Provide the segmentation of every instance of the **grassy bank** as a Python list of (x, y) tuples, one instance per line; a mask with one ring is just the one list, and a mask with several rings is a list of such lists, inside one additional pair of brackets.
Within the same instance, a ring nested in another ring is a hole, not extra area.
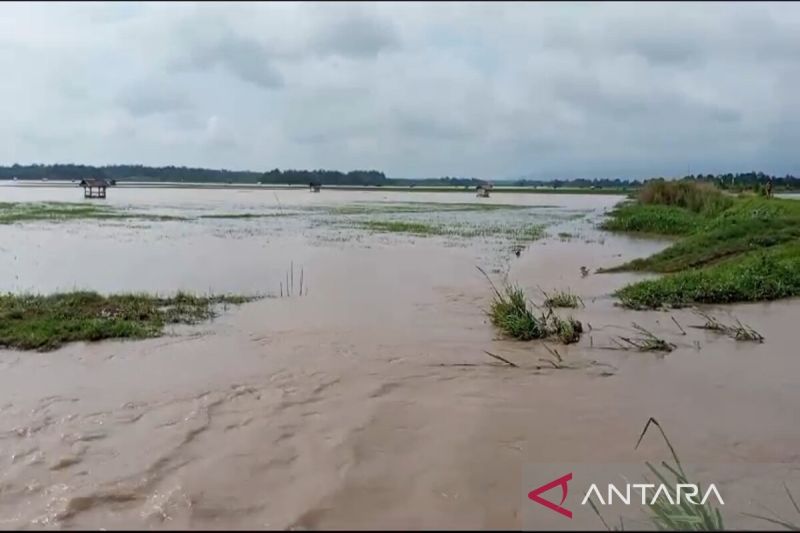
[[(602, 227), (611, 230), (679, 236), (676, 242), (664, 250), (649, 257), (637, 259), (604, 271), (640, 271), (664, 273), (665, 277), (631, 284), (616, 292), (623, 305), (634, 308), (652, 308), (664, 306), (682, 306), (697, 303), (725, 303), (769, 300), (800, 295), (800, 202), (789, 199), (766, 198), (752, 195), (733, 197), (712, 188), (675, 183), (674, 188), (690, 192), (682, 197), (677, 194), (655, 195), (645, 187), (635, 202), (626, 204), (613, 211)], [(677, 200), (691, 196), (691, 201)]]
[(74, 292), (49, 295), (0, 295), (0, 347), (44, 351), (55, 349), (68, 342), (123, 338), (141, 339), (161, 335), (167, 324), (192, 324), (212, 318), (215, 314), (215, 306), (222, 304), (236, 305), (255, 299), (243, 296), (197, 296), (181, 293), (171, 297), (161, 297), (138, 294), (126, 294), (105, 296), (92, 292)]

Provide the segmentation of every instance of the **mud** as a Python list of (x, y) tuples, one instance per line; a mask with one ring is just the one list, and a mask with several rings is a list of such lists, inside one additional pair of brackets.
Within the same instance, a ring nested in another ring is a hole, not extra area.
[[(793, 330), (800, 317), (797, 300), (713, 309), (720, 318), (731, 312), (766, 336), (764, 344), (743, 343), (688, 326), (702, 322), (689, 312), (633, 312), (616, 308), (609, 294), (633, 275), (581, 275), (580, 269), (608, 266), (661, 249), (666, 243), (603, 234), (591, 226), (619, 198), (550, 196), (510, 200), (589, 210), (587, 218), (552, 224), (549, 238), (529, 244), (520, 256), (482, 241), (447, 247), (442, 240), (362, 235), (339, 243), (317, 242), (307, 230), (246, 234), (241, 222), (229, 226), (239, 238), (227, 238), (213, 225), (170, 222), (135, 227), (104, 223), (91, 240), (85, 222), (59, 226), (36, 224), (0, 228), (4, 289), (60, 290), (71, 284), (105, 290), (253, 290), (277, 287), (291, 261), (303, 267), (309, 295), (260, 300), (229, 311), (215, 321), (147, 341), (74, 344), (52, 353), (0, 351), (0, 526), (4, 528), (520, 528), (523, 466), (537, 462), (630, 462), (668, 458), (663, 442), (649, 437), (636, 452), (633, 446), (648, 416), (659, 418), (684, 462), (800, 463), (798, 415), (800, 365)], [(587, 305), (573, 314), (590, 327), (579, 344), (557, 348), (572, 369), (543, 368), (538, 359), (548, 355), (540, 343), (520, 343), (499, 338), (482, 311), (492, 294), (475, 264), (508, 276), (535, 296), (537, 289), (573, 288)], [(629, 333), (633, 320), (678, 345), (666, 356), (606, 349), (613, 335)], [(162, 208), (170, 204), (178, 212), (199, 195), (195, 208), (233, 209), (211, 191), (181, 191), (168, 198), (160, 191), (125, 191)], [(513, 369), (485, 355), (486, 349), (518, 364)], [(567, 230), (577, 236), (563, 241), (553, 236)]]

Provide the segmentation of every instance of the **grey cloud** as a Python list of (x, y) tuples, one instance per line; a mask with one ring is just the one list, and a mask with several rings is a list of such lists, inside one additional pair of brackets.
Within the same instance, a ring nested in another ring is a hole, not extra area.
[(0, 70), (10, 73), (0, 86), (0, 162), (28, 161), (135, 162), (261, 169), (377, 167), (394, 176), (469, 175), (480, 177), (527, 175), (567, 177), (674, 175), (687, 171), (722, 172), (759, 168), (780, 173), (800, 173), (796, 149), (800, 107), (794, 91), (800, 82), (800, 6), (794, 4), (717, 3), (713, 4), (582, 3), (339, 4), (301, 3), (159, 4), (61, 6), (54, 11), (18, 3), (0, 19)]
[(188, 64), (196, 68), (205, 69), (220, 66), (239, 78), (262, 88), (269, 89), (277, 88), (283, 86), (283, 78), (281, 74), (272, 63), (272, 57), (266, 48), (253, 38), (240, 37), (230, 31), (211, 43), (198, 45), (189, 52)]
[(348, 57), (359, 58), (367, 58), (374, 57), (382, 51), (397, 47), (400, 41), (394, 26), (386, 20), (359, 14), (353, 14), (340, 19), (329, 22), (321, 27), (313, 40), (313, 45), (318, 52), (324, 54), (337, 54)]
[(143, 88), (131, 89), (127, 91), (119, 97), (119, 103), (130, 112), (133, 116), (143, 116), (162, 113), (170, 113), (184, 110), (190, 107), (187, 96), (168, 91), (159, 91), (157, 86), (153, 88)]

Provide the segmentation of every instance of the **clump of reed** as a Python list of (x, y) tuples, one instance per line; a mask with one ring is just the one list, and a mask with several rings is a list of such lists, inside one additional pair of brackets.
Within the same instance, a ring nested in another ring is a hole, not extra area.
[(578, 342), (583, 331), (581, 322), (571, 317), (563, 318), (555, 314), (550, 306), (542, 310), (529, 303), (524, 291), (518, 286), (506, 283), (502, 292), (496, 288), (487, 274), (481, 268), (477, 267), (490, 283), (495, 293), (488, 313), (493, 324), (510, 336), (517, 339), (526, 341), (535, 339), (558, 338), (562, 343), (567, 344)]
[(690, 326), (699, 329), (703, 329), (720, 332), (739, 341), (750, 341), (763, 343), (765, 337), (749, 326), (742, 323), (737, 317), (735, 324), (731, 325), (726, 325), (708, 314), (698, 310), (694, 310), (695, 314), (705, 319), (705, 324)]
[(653, 180), (645, 184), (638, 193), (639, 202), (646, 205), (664, 205), (681, 207), (696, 213), (715, 214), (725, 210), (733, 204), (733, 199), (712, 184), (703, 182)]
[(585, 307), (583, 300), (577, 295), (568, 290), (559, 290), (549, 293), (540, 288), (540, 290), (544, 296), (544, 306), (551, 308), (572, 308)]
[[(285, 286), (283, 281), (280, 282), (280, 297), (290, 297), (295, 293), (294, 270), (294, 262), (292, 261), (289, 269), (285, 275)], [(309, 294), (307, 284), (304, 288), (304, 269), (301, 265), (299, 276), (299, 290), (296, 295), (301, 296)]]

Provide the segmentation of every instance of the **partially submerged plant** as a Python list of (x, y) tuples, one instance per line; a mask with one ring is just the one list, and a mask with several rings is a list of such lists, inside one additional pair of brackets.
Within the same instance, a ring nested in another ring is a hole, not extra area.
[(761, 343), (764, 341), (764, 337), (750, 326), (743, 324), (737, 317), (735, 325), (726, 325), (710, 315), (699, 310), (694, 310), (695, 313), (706, 320), (705, 324), (692, 326), (693, 328), (710, 330), (720, 332), (739, 341), (752, 341)]
[(619, 341), (612, 338), (612, 340), (620, 349), (625, 350), (635, 349), (641, 352), (647, 352), (651, 351), (662, 352), (670, 352), (677, 347), (663, 339), (658, 337), (648, 330), (633, 322), (632, 327), (641, 335), (638, 337), (632, 337), (618, 336)]
[(487, 274), (480, 267), (476, 267), (489, 281), (494, 292), (494, 296), (488, 313), (493, 324), (501, 329), (510, 336), (520, 340), (528, 340), (555, 337), (565, 344), (573, 343), (578, 341), (583, 331), (582, 324), (577, 320), (571, 317), (564, 318), (557, 316), (550, 307), (542, 312), (534, 312), (533, 305), (529, 305), (525, 292), (520, 287), (506, 283), (502, 292), (497, 289)]
[[(648, 504), (652, 513), (651, 520), (660, 530), (670, 530), (719, 531), (724, 529), (722, 517), (719, 508), (715, 508), (708, 503), (702, 504), (695, 504), (682, 500), (678, 503), (669, 502), (665, 496), (661, 495), (654, 503)], [(675, 465), (671, 465), (666, 461), (662, 461), (661, 465), (664, 470), (660, 470), (648, 461), (644, 463), (661, 483), (668, 486), (673, 485), (666, 480), (670, 473), (675, 478), (674, 485), (690, 484), (686, 474), (674, 449), (658, 421), (650, 416), (638, 440), (635, 449), (640, 444), (651, 424), (658, 428), (672, 455)], [(699, 490), (701, 485), (696, 484)]]
[(560, 290), (550, 293), (547, 292), (540, 288), (545, 298), (544, 303), (545, 306), (551, 308), (570, 308), (585, 307), (585, 305), (581, 298), (577, 295), (568, 290)]

